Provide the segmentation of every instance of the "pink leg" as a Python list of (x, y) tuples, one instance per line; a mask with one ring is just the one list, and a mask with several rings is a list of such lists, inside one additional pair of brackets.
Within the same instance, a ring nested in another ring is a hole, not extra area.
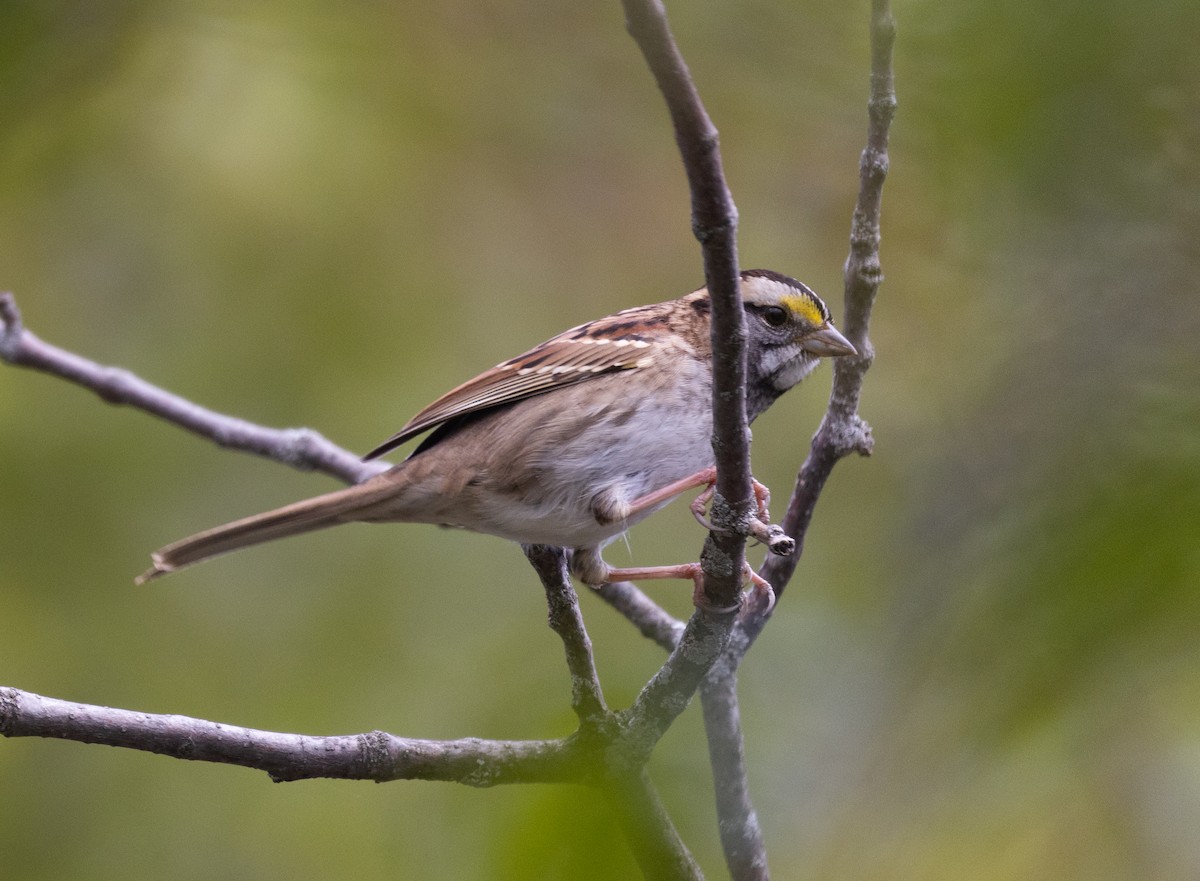
[(765, 523), (770, 523), (770, 516), (768, 507), (770, 499), (770, 492), (769, 488), (752, 477), (752, 486), (756, 501), (759, 519)]
[[(703, 575), (700, 563), (687, 563), (667, 566), (622, 568), (609, 568), (603, 579), (604, 583), (659, 579), (692, 579), (694, 586), (693, 599), (696, 606), (716, 613), (729, 614), (738, 611), (741, 606), (713, 607), (709, 603), (703, 589)], [(745, 577), (751, 584), (753, 593), (759, 613), (765, 615), (773, 608), (775, 600), (772, 586), (763, 579), (746, 562), (744, 571)]]
[[(703, 574), (699, 562), (665, 566), (624, 568), (611, 568), (602, 559), (597, 548), (575, 548), (572, 559), (572, 569), (584, 583), (594, 586), (605, 583), (658, 579), (691, 579), (694, 585), (694, 602), (697, 607), (720, 613), (735, 613), (741, 607), (714, 608), (710, 606), (703, 590)], [(630, 516), (669, 500), (690, 489), (700, 486), (707, 487), (691, 504), (692, 513), (701, 524), (711, 530), (712, 526), (705, 517), (706, 507), (715, 490), (716, 467), (709, 467), (640, 497), (631, 503), (625, 516)], [(790, 554), (795, 545), (776, 527), (768, 527), (769, 517), (767, 506), (770, 496), (768, 488), (755, 480), (752, 484), (758, 511), (758, 519), (751, 518), (750, 535), (767, 544), (773, 553)], [(744, 576), (750, 582), (757, 612), (765, 615), (774, 607), (774, 593), (769, 583), (757, 575), (747, 562)]]
[(658, 489), (635, 500), (630, 504), (629, 515), (633, 515), (670, 499), (690, 489), (700, 486), (711, 486), (715, 483), (716, 473), (715, 467), (709, 467)]
[[(691, 506), (692, 513), (705, 528), (713, 529), (703, 513), (714, 492), (716, 477), (716, 467), (708, 467), (636, 499), (630, 504), (629, 515), (633, 515), (670, 499), (690, 489), (701, 486), (707, 487), (693, 502)], [(759, 519), (765, 523), (771, 522), (768, 507), (770, 496), (769, 488), (752, 478), (752, 486), (757, 506)]]

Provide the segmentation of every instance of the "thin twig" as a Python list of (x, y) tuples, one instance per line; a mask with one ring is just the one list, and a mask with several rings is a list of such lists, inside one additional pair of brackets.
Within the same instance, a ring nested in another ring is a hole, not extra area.
[(738, 602), (741, 586), (747, 525), (754, 506), (750, 469), (750, 437), (745, 414), (747, 333), (741, 304), (736, 239), (738, 214), (723, 173), (718, 133), (707, 113), (671, 33), (662, 0), (623, 0), (627, 27), (645, 57), (666, 102), (690, 188), (693, 231), (702, 248), (706, 279), (712, 305), (713, 395), (713, 445), (717, 470), (717, 483), (710, 516), (718, 529), (709, 534), (701, 560), (705, 568), (705, 594), (714, 607), (727, 607)]
[[(781, 526), (796, 540), (796, 552), (789, 557), (769, 557), (760, 574), (774, 585), (777, 597), (784, 591), (802, 554), (805, 536), (824, 484), (837, 461), (851, 454), (870, 455), (874, 446), (870, 428), (858, 413), (862, 385), (875, 355), (868, 334), (871, 313), (876, 294), (883, 279), (879, 254), (882, 191), (889, 165), (888, 144), (890, 125), (896, 109), (892, 56), (896, 28), (888, 0), (873, 0), (871, 26), (872, 63), (867, 144), (860, 158), (860, 186), (852, 221), (849, 253), (845, 265), (845, 334), (858, 350), (859, 355), (834, 359), (834, 381), (828, 408), (800, 473)], [(748, 622), (751, 633), (761, 629), (763, 620)]]
[(184, 759), (238, 765), (267, 772), (276, 781), (325, 778), (383, 781), (420, 779), (457, 782), (476, 787), (533, 782), (583, 782), (590, 766), (576, 737), (541, 741), (498, 741), (473, 738), (445, 741), (404, 738), (380, 731), (350, 735), (314, 736), (256, 730), (177, 715), (161, 715), (70, 702), (9, 688), (0, 688), (0, 733), (8, 737), (40, 736), (135, 749)]
[(272, 429), (210, 410), (149, 383), (127, 370), (99, 364), (43, 341), (23, 326), (19, 310), (11, 292), (0, 295), (0, 358), (9, 364), (51, 374), (88, 389), (110, 404), (133, 406), (227, 448), (259, 455), (301, 470), (323, 472), (348, 483), (358, 483), (386, 468), (384, 463), (363, 461), (357, 456), (331, 442), (311, 428)]
[(549, 625), (559, 636), (563, 643), (572, 686), (572, 707), (583, 727), (598, 728), (610, 717), (596, 669), (591, 641), (586, 631), (577, 596), (569, 575), (565, 550), (543, 545), (529, 545), (522, 548), (542, 581), (546, 593)]
[(764, 835), (750, 796), (737, 690), (739, 653), (733, 649), (735, 643), (746, 638), (740, 628), (733, 636), (730, 647), (714, 665), (701, 685), (701, 698), (717, 807), (719, 833), (727, 866), (734, 881), (767, 881), (769, 874)]
[[(873, 447), (870, 429), (858, 413), (862, 383), (875, 355), (868, 336), (872, 306), (882, 278), (878, 251), (882, 189), (888, 166), (888, 135), (896, 104), (892, 64), (895, 27), (888, 0), (873, 0), (871, 26), (872, 65), (867, 144), (860, 161), (860, 188), (852, 222), (850, 251), (845, 268), (846, 334), (858, 349), (859, 355), (835, 359), (833, 387), (827, 411), (800, 472), (781, 526), (796, 542), (795, 552), (787, 557), (770, 555), (759, 573), (772, 585), (779, 598), (795, 571), (817, 501), (835, 464), (850, 453), (869, 455)], [(715, 780), (719, 823), (727, 863), (734, 881), (760, 881), (769, 877), (762, 835), (747, 789), (744, 750), (736, 696), (736, 677), (739, 664), (767, 621), (766, 615), (742, 616), (721, 660), (711, 670), (701, 690), (710, 755)]]

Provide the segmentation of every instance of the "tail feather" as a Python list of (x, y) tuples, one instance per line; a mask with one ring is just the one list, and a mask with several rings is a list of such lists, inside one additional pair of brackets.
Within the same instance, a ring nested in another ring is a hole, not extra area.
[(193, 564), (228, 552), (285, 537), (314, 531), (356, 519), (354, 513), (379, 501), (395, 488), (374, 481), (315, 497), (209, 529), (168, 545), (151, 554), (152, 567), (134, 580), (138, 585)]

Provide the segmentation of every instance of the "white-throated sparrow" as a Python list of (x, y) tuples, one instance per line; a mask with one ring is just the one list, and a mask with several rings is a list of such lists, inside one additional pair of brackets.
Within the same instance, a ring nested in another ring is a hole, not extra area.
[[(170, 544), (152, 555), (153, 566), (138, 583), (238, 548), (347, 522), (418, 522), (460, 527), (521, 542), (572, 548), (572, 571), (588, 585), (637, 578), (694, 576), (696, 566), (613, 570), (600, 557), (601, 548), (690, 486), (702, 485), (713, 464), (710, 299), (703, 287), (676, 300), (629, 309), (573, 328), (457, 387), (424, 409), (366, 458), (378, 457), (423, 432), (433, 430), (405, 461), (363, 483), (220, 526)], [(820, 357), (853, 354), (856, 349), (833, 327), (825, 304), (806, 285), (767, 269), (741, 272), (741, 288), (748, 332), (747, 415), (752, 420), (814, 369)]]

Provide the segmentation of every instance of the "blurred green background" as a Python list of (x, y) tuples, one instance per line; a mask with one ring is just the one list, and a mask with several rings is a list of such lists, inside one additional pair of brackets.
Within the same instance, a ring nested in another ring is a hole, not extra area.
[[(840, 465), (824, 495), (797, 580), (745, 667), (742, 692), (753, 788), (779, 879), (1188, 879), (1200, 877), (1200, 179), (1200, 6), (1193, 1), (897, 3), (899, 112), (885, 197), (882, 288), (872, 334), (879, 353), (863, 402), (877, 439), (876, 456)], [(682, 177), (663, 106), (623, 26), (619, 4), (139, 1), (101, 3), (7, 0), (0, 18), (0, 288), (15, 291), (29, 327), (48, 341), (136, 372), (200, 403), (270, 425), (310, 425), (354, 450), (368, 450), (438, 393), (563, 328), (623, 307), (677, 296), (702, 282)], [(0, 682), (61, 698), (314, 734), (384, 729), (416, 737), (544, 737), (571, 731), (567, 678), (537, 583), (514, 545), (425, 527), (350, 527), (229, 557), (141, 590), (130, 584), (153, 548), (192, 531), (332, 487), (332, 481), (227, 452), (46, 376), (0, 368)], [(628, 878), (636, 871), (610, 819), (587, 790), (316, 781), (276, 786), (255, 772), (67, 743), (24, 739), (0, 742), (0, 876), (16, 879)], [(866, 3), (672, 3), (673, 24), (717, 125), (741, 218), (742, 261), (804, 278), (840, 310), (841, 271), (865, 127)], [(683, 834), (712, 878), (724, 876), (696, 706), (660, 744), (652, 769)], [(756, 424), (755, 471), (783, 499), (825, 402), (826, 367)], [(661, 656), (596, 599), (583, 600), (610, 703), (625, 706)], [(638, 564), (692, 558), (701, 536), (681, 506), (631, 534)], [(658, 584), (650, 592), (685, 616), (689, 590)]]

